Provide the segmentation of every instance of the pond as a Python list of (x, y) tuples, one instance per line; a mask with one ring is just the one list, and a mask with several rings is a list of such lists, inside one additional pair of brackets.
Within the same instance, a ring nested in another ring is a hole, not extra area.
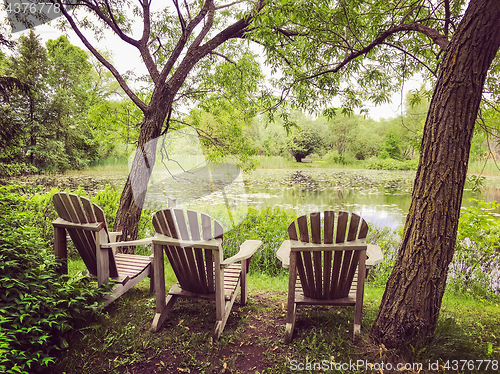
[[(396, 171), (353, 169), (332, 169), (307, 167), (303, 169), (261, 169), (237, 175), (230, 175), (234, 170), (225, 169), (225, 172), (212, 171), (208, 182), (207, 171), (203, 168), (201, 176), (184, 178), (180, 177), (173, 178), (169, 175), (153, 175), (148, 194), (149, 208), (153, 208), (156, 203), (161, 202), (158, 208), (165, 204), (166, 196), (176, 198), (176, 206), (203, 209), (209, 214), (221, 200), (225, 204), (256, 206), (260, 208), (268, 206), (272, 207), (277, 206), (296, 210), (299, 214), (328, 210), (343, 210), (358, 213), (375, 226), (388, 226), (394, 229), (403, 225), (411, 203), (411, 189), (415, 175), (415, 171)], [(500, 200), (500, 177), (487, 177), (480, 192), (464, 190), (463, 206), (471, 206), (470, 198), (481, 199), (487, 201)], [(83, 178), (103, 179), (119, 188), (125, 183), (127, 170), (107, 172), (89, 170), (75, 174), (66, 174), (69, 179), (73, 175)], [(222, 194), (212, 192), (229, 183), (233, 188), (225, 188)]]
[[(201, 169), (197, 178), (192, 177), (182, 178), (178, 173), (174, 179), (171, 175), (153, 175), (147, 197), (146, 208), (155, 209), (166, 205), (166, 196), (176, 199), (176, 206), (201, 210), (211, 215), (218, 205), (230, 206), (233, 211), (236, 206), (272, 207), (277, 206), (296, 210), (300, 214), (328, 210), (343, 210), (358, 213), (375, 226), (388, 226), (394, 229), (403, 225), (411, 203), (411, 189), (415, 175), (415, 171), (396, 171), (353, 169), (334, 169), (306, 167), (302, 169), (258, 169), (252, 172), (234, 174), (234, 169), (214, 169), (207, 175), (207, 170)], [(80, 185), (92, 192), (106, 185), (112, 185), (121, 190), (126, 180), (128, 169), (119, 167), (70, 172), (50, 177), (31, 177), (30, 183), (39, 183), (51, 187), (76, 189)], [(500, 201), (500, 177), (487, 177), (481, 192), (464, 191), (463, 206), (474, 204), (468, 201), (472, 198), (488, 201)]]

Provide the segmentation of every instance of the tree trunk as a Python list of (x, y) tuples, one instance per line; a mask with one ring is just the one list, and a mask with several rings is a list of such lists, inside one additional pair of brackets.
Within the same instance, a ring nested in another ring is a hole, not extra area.
[(466, 176), (471, 140), (481, 98), (484, 82), (491, 63), (500, 46), (500, 0), (471, 0), (465, 15), (445, 52), (436, 87), (431, 102), (422, 140), (422, 151), (414, 185), (410, 210), (406, 222), (401, 248), (386, 288), (377, 318), (371, 331), (372, 338), (390, 348), (394, 348), (415, 338), (429, 338), (435, 329), (446, 284), (448, 266), (453, 257), (464, 184)]
[[(122, 231), (120, 238), (121, 241), (137, 240), (138, 232), (138, 225), (146, 195), (148, 183), (155, 163), (156, 149), (158, 138), (160, 137), (163, 125), (172, 105), (172, 101), (168, 99), (168, 102), (156, 106), (157, 110), (150, 110), (146, 113), (142, 124), (138, 142), (138, 146), (135, 155), (130, 172), (121, 195), (120, 202), (114, 225), (114, 231)], [(122, 247), (122, 252), (127, 253), (134, 253), (135, 247)]]

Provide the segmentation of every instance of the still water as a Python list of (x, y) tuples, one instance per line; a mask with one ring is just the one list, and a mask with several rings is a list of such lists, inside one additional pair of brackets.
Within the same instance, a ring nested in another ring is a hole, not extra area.
[[(296, 210), (299, 214), (328, 210), (343, 210), (359, 214), (369, 222), (377, 226), (387, 226), (395, 229), (404, 224), (411, 202), (411, 190), (415, 172), (397, 171), (326, 169), (310, 169), (299, 170), (293, 169), (262, 169), (249, 173), (231, 174), (231, 171), (217, 170), (209, 173), (205, 170), (198, 177), (178, 178), (159, 177), (150, 185), (147, 201), (155, 203), (165, 200), (165, 196), (174, 198), (178, 207), (199, 209), (209, 214), (217, 210), (217, 206), (225, 206), (235, 211), (242, 206), (269, 207), (281, 207)], [(497, 178), (488, 178), (480, 192), (464, 191), (462, 206), (472, 205), (471, 198), (489, 201), (500, 199), (500, 190)]]

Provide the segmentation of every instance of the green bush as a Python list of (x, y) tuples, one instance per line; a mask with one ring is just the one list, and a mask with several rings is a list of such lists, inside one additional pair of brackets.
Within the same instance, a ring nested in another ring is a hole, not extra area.
[(367, 161), (366, 167), (367, 169), (386, 170), (417, 170), (418, 166), (418, 159), (402, 161), (390, 158), (384, 159), (372, 158)]
[(35, 166), (24, 163), (6, 163), (0, 162), (0, 176), (17, 176), (27, 174), (33, 174), (38, 172), (38, 170)]
[(367, 238), (367, 242), (376, 244), (381, 247), (384, 257), (383, 262), (377, 265), (374, 269), (370, 270), (367, 281), (377, 286), (385, 287), (393, 268), (401, 241), (400, 236), (402, 233), (387, 227), (379, 227), (369, 224), (370, 229)]
[(491, 211), (500, 209), (500, 205), (496, 201), (486, 202), (472, 199), (477, 205), (462, 209), (459, 223), (454, 257), (450, 266), (449, 285), (457, 291), (481, 297), (486, 297), (496, 295), (500, 292), (500, 271), (499, 267), (500, 257), (500, 219), (490, 214)]
[(258, 272), (265, 273), (272, 276), (276, 276), (284, 271), (281, 264), (275, 255), (283, 241), (289, 239), (287, 230), (288, 226), (296, 217), (295, 212), (281, 208), (273, 208), (267, 207), (261, 210), (252, 207), (248, 207), (248, 216), (235, 228), (224, 235), (224, 254), (225, 258), (232, 256), (239, 250), (239, 246), (247, 239), (257, 239), (262, 240), (263, 244), (257, 253), (255, 253), (252, 259), (250, 268), (252, 272)]
[(0, 187), (0, 231), (3, 235), (0, 239), (0, 271), (2, 275), (0, 282), (0, 373), (34, 373), (42, 371), (54, 360), (53, 354), (56, 350), (65, 348), (69, 345), (65, 339), (65, 333), (83, 323), (87, 324), (96, 311), (103, 296), (104, 288), (89, 287), (87, 279), (59, 275), (56, 271), (58, 265), (53, 256), (47, 242), (43, 239), (39, 228), (33, 225), (33, 215), (28, 211), (26, 197), (12, 192), (16, 187)]

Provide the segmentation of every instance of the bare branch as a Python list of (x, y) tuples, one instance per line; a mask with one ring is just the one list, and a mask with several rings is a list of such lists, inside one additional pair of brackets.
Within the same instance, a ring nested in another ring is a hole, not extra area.
[(185, 46), (191, 33), (194, 29), (199, 23), (204, 18), (213, 2), (212, 0), (207, 0), (203, 7), (197, 15), (187, 25), (171, 54), (167, 62), (162, 70), (160, 74), (159, 81), (160, 83), (165, 82), (166, 79)]
[[(178, 0), (173, 0), (173, 2), (177, 12), (179, 21), (181, 25), (181, 29), (184, 31), (186, 27), (186, 22), (182, 14), (178, 4)], [(187, 5), (186, 3), (185, 5)]]
[(234, 5), (246, 2), (247, 1), (242, 0), (240, 1), (236, 1), (232, 3), (224, 5), (222, 5), (220, 6), (215, 8), (215, 10), (218, 10), (230, 7)]
[(142, 3), (143, 7), (143, 24), (144, 22), (143, 32), (142, 36), (138, 43), (138, 48), (140, 52), (147, 69), (154, 83), (157, 84), (159, 83), (160, 74), (148, 48), (148, 42), (150, 37), (151, 29), (150, 6), (147, 0)]
[(61, 4), (60, 0), (59, 1), (61, 10), (75, 32), (83, 43), (96, 58), (100, 62), (111, 72), (121, 87), (134, 103), (144, 112), (148, 109), (148, 105), (141, 101), (130, 88), (115, 67), (100, 54), (90, 43), (80, 30), (71, 15), (67, 11), (65, 7)]
[(397, 49), (404, 53), (404, 54), (409, 56), (420, 64), (428, 70), (433, 76), (437, 78), (437, 72), (433, 71), (429, 66), (417, 57), (412, 54), (411, 53), (396, 45), (390, 43), (384, 42), (380, 44), (383, 44), (393, 48)]

